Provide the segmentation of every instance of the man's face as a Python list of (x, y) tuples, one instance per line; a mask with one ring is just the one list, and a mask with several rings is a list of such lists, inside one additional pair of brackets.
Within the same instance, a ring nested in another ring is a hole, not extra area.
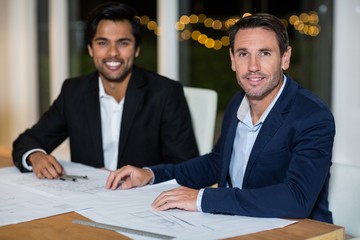
[(98, 25), (96, 33), (92, 41), (92, 46), (88, 45), (89, 54), (93, 59), (96, 68), (99, 72), (102, 79), (106, 81), (115, 82), (121, 82), (130, 77), (131, 70), (134, 63), (134, 59), (139, 55), (140, 49), (135, 47), (135, 39), (132, 33), (132, 27), (129, 21), (126, 20), (122, 21), (101, 20)]
[(251, 100), (258, 100), (260, 101), (270, 99), (277, 93), (281, 86), (282, 82), (282, 74), (289, 66), (291, 51), (290, 46), (285, 53), (281, 56), (275, 33), (272, 31), (261, 28), (253, 28), (251, 29), (244, 29), (237, 32), (234, 43), (234, 53), (230, 52), (232, 70), (236, 72), (236, 76), (238, 83), (246, 93), (250, 101)]

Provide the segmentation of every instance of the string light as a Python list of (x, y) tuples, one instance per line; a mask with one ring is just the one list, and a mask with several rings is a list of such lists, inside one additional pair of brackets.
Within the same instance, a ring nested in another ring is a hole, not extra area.
[[(237, 22), (240, 18), (230, 18), (223, 21), (210, 18), (203, 14), (195, 15), (197, 14), (191, 14), (190, 16), (184, 15), (180, 17), (178, 22), (175, 24), (175, 28), (179, 33), (179, 40), (183, 41), (191, 39), (210, 49), (219, 50), (223, 47), (229, 46), (229, 38), (226, 34), (219, 39), (214, 39), (207, 36), (206, 34), (202, 33), (198, 30), (192, 30), (192, 25), (199, 24), (203, 24), (205, 28), (210, 28), (217, 31), (226, 31), (231, 26)], [(298, 32), (312, 37), (316, 37), (320, 33), (321, 29), (319, 23), (319, 19), (318, 14), (314, 11), (307, 13), (301, 13), (299, 16), (295, 15), (290, 16), (288, 20), (285, 19), (281, 19), (285, 26), (292, 25)], [(140, 23), (147, 26), (148, 30), (153, 31), (155, 35), (159, 36), (162, 32), (156, 22), (151, 20), (148, 16), (142, 16), (140, 19)], [(244, 17), (252, 14), (250, 13), (245, 13), (241, 16)]]
[(290, 24), (294, 26), (294, 27), (299, 33), (314, 37), (315, 37), (320, 33), (321, 29), (320, 25), (317, 23), (319, 23), (319, 19), (318, 14), (314, 11), (312, 11), (308, 13), (302, 13), (298, 16), (294, 15), (290, 16), (289, 21)]

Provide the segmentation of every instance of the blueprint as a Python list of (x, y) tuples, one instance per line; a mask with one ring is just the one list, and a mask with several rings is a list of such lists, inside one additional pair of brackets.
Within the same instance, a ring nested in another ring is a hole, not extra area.
[[(154, 211), (151, 207), (152, 201), (162, 192), (179, 186), (174, 180), (144, 187), (127, 190), (106, 190), (105, 185), (109, 172), (105, 170), (69, 162), (61, 162), (67, 174), (78, 175), (86, 175), (88, 179), (79, 179), (75, 181), (69, 181), (37, 179), (33, 173), (21, 173), (13, 167), (0, 169), (0, 226), (28, 221), (68, 212), (74, 211), (96, 222), (129, 228), (134, 228), (155, 233), (173, 236), (177, 239), (212, 239), (227, 238), (286, 226), (296, 222), (277, 218), (255, 218), (239, 216), (219, 215), (197, 212), (191, 212), (180, 210)], [(132, 238), (141, 239), (146, 239), (146, 236), (137, 236), (127, 233), (121, 233)]]

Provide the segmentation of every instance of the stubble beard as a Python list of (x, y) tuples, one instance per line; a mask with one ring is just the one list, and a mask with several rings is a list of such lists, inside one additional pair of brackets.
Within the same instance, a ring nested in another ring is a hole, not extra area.
[(100, 72), (103, 77), (104, 75), (105, 80), (111, 82), (116, 83), (120, 83), (124, 81), (128, 77), (131, 72), (132, 67), (126, 67), (128, 68), (121, 69), (121, 72), (115, 75), (107, 72), (103, 70), (99, 71)]
[[(252, 87), (250, 86), (244, 86), (239, 80), (239, 84), (249, 98), (256, 100), (260, 100), (262, 99), (276, 88), (280, 83), (280, 81), (271, 81), (269, 85), (263, 86)], [(269, 79), (269, 76), (265, 75), (263, 76)]]

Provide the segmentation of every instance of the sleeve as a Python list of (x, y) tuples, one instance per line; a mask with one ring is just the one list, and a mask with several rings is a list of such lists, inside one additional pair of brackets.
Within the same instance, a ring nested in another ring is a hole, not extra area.
[(46, 152), (42, 149), (33, 149), (31, 150), (30, 150), (23, 155), (22, 158), (22, 165), (26, 170), (31, 171), (32, 171), (32, 166), (31, 166), (27, 163), (27, 159), (30, 154), (34, 152), (38, 151), (42, 152), (46, 154)]
[(214, 151), (208, 154), (200, 156), (178, 164), (162, 164), (150, 167), (154, 174), (155, 178), (154, 183), (158, 183), (166, 181), (172, 179), (176, 179), (177, 183), (183, 186), (198, 189), (210, 186), (218, 182), (219, 174), (220, 170), (219, 169), (218, 160), (219, 155), (217, 155)]
[(203, 188), (199, 190), (196, 202), (196, 206), (198, 211), (201, 212), (202, 212), (201, 204), (204, 190), (204, 188)]
[(22, 163), (22, 158), (25, 153), (33, 149), (39, 148), (44, 150), (45, 152), (50, 153), (68, 137), (67, 125), (65, 116), (64, 115), (64, 87), (65, 83), (64, 83), (60, 94), (58, 97), (50, 107), (41, 117), (37, 123), (33, 126), (25, 131), (17, 137), (13, 143), (13, 149), (12, 153), (13, 161), (15, 165), (21, 172), (25, 172), (30, 171), (24, 167)]
[[(326, 212), (328, 212), (328, 203), (327, 198), (328, 190), (329, 171), (331, 163), (333, 142), (335, 133), (335, 125), (333, 117), (329, 111), (316, 109), (318, 110), (297, 120), (297, 127), (289, 127), (286, 131), (282, 133), (282, 138), (287, 137), (286, 140), (291, 146), (288, 152), (290, 152), (289, 164), (284, 170), (284, 178), (277, 183), (271, 183), (271, 176), (266, 177), (269, 183), (261, 187), (244, 189), (234, 188), (205, 188), (201, 206), (204, 212), (242, 215), (256, 217), (306, 218), (312, 214), (314, 207), (324, 214), (316, 219), (326, 219)], [(257, 179), (263, 177), (260, 172), (252, 173)], [(276, 159), (271, 159), (272, 164), (276, 164)], [(278, 142), (272, 144), (279, 144)]]

